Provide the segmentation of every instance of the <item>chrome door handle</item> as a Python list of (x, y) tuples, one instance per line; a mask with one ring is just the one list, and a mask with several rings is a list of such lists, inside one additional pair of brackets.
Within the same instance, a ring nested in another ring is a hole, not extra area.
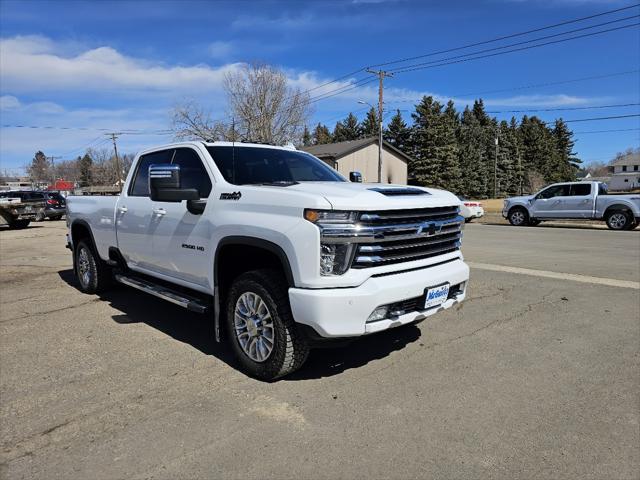
[(126, 213), (128, 210), (126, 206), (121, 206), (120, 208), (119, 206), (119, 211), (122, 213)]
[(166, 214), (166, 210), (163, 208), (155, 208), (154, 210), (153, 208), (153, 213), (156, 215), (160, 216), (164, 216)]

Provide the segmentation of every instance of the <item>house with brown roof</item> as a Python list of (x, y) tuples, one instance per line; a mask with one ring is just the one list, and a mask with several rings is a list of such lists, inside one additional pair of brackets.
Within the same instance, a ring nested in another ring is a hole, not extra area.
[[(301, 149), (319, 158), (335, 169), (348, 179), (350, 172), (357, 171), (361, 173), (364, 182), (378, 182), (378, 147), (379, 141), (377, 136), (363, 139), (303, 147)], [(407, 166), (411, 157), (387, 142), (383, 140), (382, 159), (382, 183), (407, 184)]]

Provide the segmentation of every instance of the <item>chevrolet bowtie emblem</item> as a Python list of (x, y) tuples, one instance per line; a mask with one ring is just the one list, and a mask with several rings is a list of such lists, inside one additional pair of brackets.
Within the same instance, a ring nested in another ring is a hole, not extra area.
[(432, 236), (440, 232), (443, 227), (439, 224), (431, 222), (425, 222), (419, 226), (416, 233), (419, 235), (425, 232), (427, 236)]

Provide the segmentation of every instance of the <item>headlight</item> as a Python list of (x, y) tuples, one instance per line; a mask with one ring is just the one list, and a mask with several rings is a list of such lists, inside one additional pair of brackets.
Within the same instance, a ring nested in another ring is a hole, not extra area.
[(351, 225), (355, 223), (357, 219), (357, 212), (307, 209), (304, 212), (304, 218), (309, 221), (317, 225), (320, 230), (321, 241), (320, 248), (320, 272), (322, 276), (341, 275), (345, 273), (350, 267), (353, 257), (354, 249), (354, 245), (350, 242), (348, 237), (343, 240), (336, 241), (332, 237), (332, 241), (323, 241), (323, 231), (330, 229), (340, 228), (339, 225)]
[(357, 212), (342, 211), (324, 210), (305, 209), (304, 214), (305, 219), (313, 223), (322, 224), (349, 224), (355, 222), (357, 217)]

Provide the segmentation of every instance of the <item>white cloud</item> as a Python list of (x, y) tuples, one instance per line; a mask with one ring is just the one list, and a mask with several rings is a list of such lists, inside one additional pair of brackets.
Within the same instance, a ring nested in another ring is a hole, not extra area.
[(106, 90), (145, 90), (178, 92), (182, 91), (197, 92), (220, 90), (225, 73), (237, 68), (237, 64), (229, 64), (216, 68), (203, 64), (189, 66), (169, 65), (126, 56), (109, 46), (104, 46), (86, 50), (77, 54), (67, 54), (63, 46), (42, 37), (19, 37), (0, 40), (0, 80), (3, 90), (15, 93), (37, 91), (67, 90), (72, 89), (77, 91)]
[(0, 110), (10, 110), (19, 108), (21, 104), (19, 100), (14, 96), (8, 95), (0, 96)]

